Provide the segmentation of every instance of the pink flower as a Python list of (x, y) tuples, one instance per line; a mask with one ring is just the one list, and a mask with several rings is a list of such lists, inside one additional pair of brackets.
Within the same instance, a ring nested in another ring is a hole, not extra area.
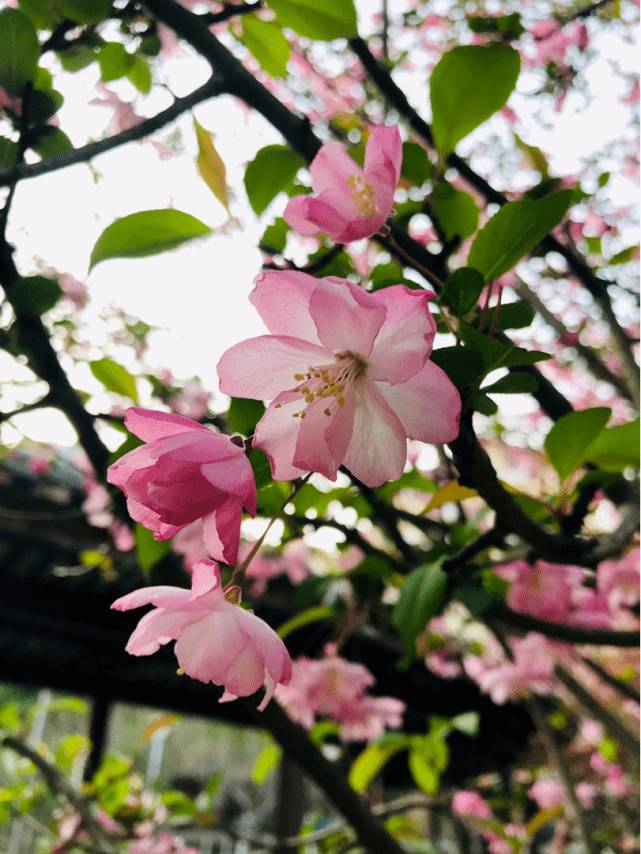
[(639, 592), (640, 572), (639, 563), (640, 549), (636, 548), (628, 553), (624, 558), (614, 561), (604, 561), (598, 565), (597, 584), (599, 593), (605, 596), (611, 609), (615, 610), (623, 606), (633, 607), (639, 600)]
[(511, 583), (506, 602), (510, 608), (519, 613), (527, 613), (545, 620), (560, 622), (566, 621), (571, 606), (572, 592), (584, 579), (585, 571), (579, 567), (552, 564), (539, 560), (532, 565), (523, 560), (516, 560), (509, 564), (495, 567), (494, 571), (498, 576)]
[(333, 480), (341, 463), (370, 488), (400, 477), (407, 459), (407, 437), (426, 442), (445, 443), (457, 437), (461, 402), (458, 392), (445, 373), (429, 360), (436, 327), (428, 308), (429, 292), (411, 290), (399, 284), (369, 294), (350, 282), (332, 277), (320, 279), (294, 271), (268, 271), (259, 277), (250, 298), (272, 334), (242, 342), (227, 350), (218, 366), (221, 391), (232, 396), (273, 399), (256, 429), (253, 444), (269, 456), (275, 480), (293, 480), (309, 470), (318, 472)]
[(258, 709), (263, 710), (273, 695), (277, 683), (287, 683), (291, 676), (291, 661), (284, 643), (267, 624), (238, 605), (238, 588), (222, 588), (219, 567), (215, 562), (204, 559), (193, 564), (191, 591), (171, 586), (149, 587), (132, 592), (114, 601), (112, 608), (123, 611), (153, 603), (157, 607), (143, 616), (127, 643), (126, 651), (135, 656), (152, 654), (169, 641), (175, 640), (175, 653), (181, 669), (192, 678), (225, 686), (222, 702), (253, 694), (264, 684), (267, 692)]
[(204, 543), (210, 555), (231, 565), (236, 562), (243, 505), (253, 516), (256, 511), (256, 492), (253, 471), (243, 449), (228, 438), (182, 416), (132, 407), (127, 410), (125, 421), (127, 428), (147, 444), (126, 454), (108, 469), (107, 480), (125, 491), (129, 513), (133, 519), (154, 532), (156, 540), (166, 540), (191, 523), (202, 517)]
[(364, 169), (357, 165), (340, 142), (333, 141), (321, 147), (310, 167), (313, 190), (317, 197), (297, 196), (289, 201), (284, 213), (285, 220), (293, 229), (306, 236), (324, 234), (341, 244), (372, 236), (378, 232), (391, 213), (395, 190), (399, 180), (403, 153), (400, 135), (396, 126), (372, 128), (367, 142)]
[(455, 792), (452, 801), (452, 811), (457, 815), (469, 815), (481, 818), (492, 818), (492, 812), (488, 804), (477, 792), (466, 790), (459, 790)]

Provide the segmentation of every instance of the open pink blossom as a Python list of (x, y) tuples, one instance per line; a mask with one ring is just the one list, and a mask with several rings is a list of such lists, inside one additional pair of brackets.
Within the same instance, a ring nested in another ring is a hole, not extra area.
[(364, 168), (359, 167), (347, 153), (343, 144), (337, 141), (329, 142), (321, 148), (310, 166), (313, 190), (317, 197), (297, 196), (289, 201), (284, 213), (285, 221), (299, 233), (308, 236), (324, 234), (341, 244), (369, 237), (378, 232), (391, 213), (395, 192), (399, 179), (403, 153), (400, 135), (396, 126), (372, 128), (367, 142)]
[(132, 518), (153, 532), (157, 540), (166, 540), (191, 523), (202, 517), (204, 545), (212, 557), (232, 565), (236, 562), (243, 505), (253, 516), (256, 511), (256, 490), (252, 468), (243, 450), (226, 436), (215, 433), (207, 427), (178, 415), (132, 407), (127, 410), (125, 421), (127, 428), (147, 444), (126, 454), (108, 469), (107, 480), (125, 491), (129, 513)]
[(135, 656), (150, 655), (171, 640), (175, 640), (175, 653), (181, 669), (192, 678), (225, 686), (225, 692), (220, 701), (234, 700), (239, 696), (250, 696), (265, 684), (266, 694), (258, 709), (263, 710), (273, 695), (277, 683), (288, 683), (291, 676), (291, 661), (284, 643), (266, 623), (238, 605), (238, 588), (222, 588), (219, 567), (215, 562), (204, 559), (193, 564), (191, 591), (171, 586), (150, 587), (134, 591), (116, 600), (111, 607), (122, 612), (148, 604), (156, 605), (155, 609), (143, 616), (127, 643), (126, 651)]
[(375, 487), (401, 476), (407, 457), (407, 437), (430, 443), (446, 443), (457, 437), (461, 403), (459, 394), (447, 375), (429, 359), (436, 327), (428, 306), (429, 292), (412, 290), (399, 284), (369, 294), (351, 282), (333, 277), (318, 279), (296, 271), (268, 271), (259, 277), (250, 299), (272, 334), (239, 343), (224, 353), (218, 367), (221, 391), (232, 396), (272, 400), (255, 433), (253, 444), (269, 456), (275, 480), (291, 480), (313, 470), (333, 480), (341, 463), (368, 486)]

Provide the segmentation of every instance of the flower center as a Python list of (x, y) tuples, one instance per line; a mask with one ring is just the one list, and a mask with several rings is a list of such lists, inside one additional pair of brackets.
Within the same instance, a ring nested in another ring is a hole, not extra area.
[(350, 175), (347, 181), (348, 188), (353, 191), (350, 195), (355, 204), (359, 214), (363, 218), (368, 219), (376, 216), (377, 212), (375, 193), (372, 186), (369, 182), (365, 182), (361, 176)]
[(348, 351), (336, 355), (334, 363), (315, 367), (310, 365), (306, 373), (296, 373), (293, 378), (300, 384), (296, 389), (303, 396), (306, 406), (300, 412), (294, 413), (293, 417), (305, 418), (307, 407), (320, 399), (327, 404), (323, 410), (324, 414), (329, 417), (334, 409), (345, 405), (345, 393), (349, 385), (365, 374), (367, 366), (364, 359)]

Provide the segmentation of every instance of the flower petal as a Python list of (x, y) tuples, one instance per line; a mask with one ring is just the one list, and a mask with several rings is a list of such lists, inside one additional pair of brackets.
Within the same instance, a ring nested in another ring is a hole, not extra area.
[(117, 599), (112, 604), (110, 608), (121, 611), (125, 611), (137, 608), (148, 604), (152, 604), (161, 607), (174, 609), (178, 608), (182, 609), (187, 608), (190, 598), (190, 594), (188, 590), (172, 586), (164, 585), (138, 589)]
[(235, 565), (237, 559), (240, 536), (240, 526), (242, 518), (242, 508), (241, 503), (237, 498), (230, 496), (207, 515), (203, 517), (203, 542), (209, 554), (216, 560), (222, 561), (229, 565)]
[(385, 320), (386, 310), (384, 306), (378, 305), (375, 299), (360, 288), (347, 280), (325, 278), (319, 280), (316, 287), (310, 297), (309, 310), (318, 331), (318, 336), (323, 345), (333, 352), (350, 351), (367, 359), (371, 351), (375, 339)]
[(407, 457), (406, 435), (402, 424), (380, 394), (374, 384), (364, 383), (357, 387), (357, 395), (352, 438), (343, 463), (357, 478), (369, 487), (377, 487), (390, 480), (396, 480), (401, 476)]
[(125, 414), (125, 425), (129, 431), (145, 442), (150, 442), (187, 431), (200, 430), (211, 432), (207, 427), (181, 415), (133, 407), (129, 407)]
[(130, 654), (138, 656), (153, 654), (163, 645), (179, 637), (185, 626), (192, 622), (197, 622), (201, 618), (198, 611), (192, 611), (166, 610), (162, 608), (156, 608), (143, 616), (129, 639), (125, 649)]
[(294, 374), (307, 371), (309, 364), (322, 364), (328, 360), (327, 350), (318, 345), (297, 338), (267, 335), (241, 342), (233, 346), (223, 354), (217, 368), (220, 381), (220, 391), (231, 396), (267, 400), (274, 398), (285, 389), (291, 389), (297, 385), (298, 381), (294, 379)]
[(345, 196), (349, 195), (348, 179), (352, 176), (364, 176), (363, 171), (347, 153), (345, 146), (341, 142), (332, 141), (322, 146), (312, 162), (310, 169), (314, 194), (319, 195), (329, 189), (335, 189), (339, 186), (345, 186)]
[(230, 447), (236, 450), (230, 458), (206, 463), (201, 466), (201, 473), (216, 489), (229, 495), (243, 505), (253, 517), (256, 513), (256, 488), (253, 470), (243, 448), (236, 445), (228, 440)]
[(309, 298), (318, 281), (314, 276), (297, 271), (268, 270), (262, 273), (256, 280), (255, 286), (249, 298), (271, 334), (284, 336), (288, 338), (297, 338), (319, 345), (316, 328), (309, 314)]
[(212, 591), (219, 590), (222, 598), (222, 589), (219, 566), (216, 562), (205, 559), (199, 559), (191, 566), (192, 581), (190, 598), (193, 600), (205, 595), (211, 594)]
[(385, 383), (376, 383), (381, 394), (400, 420), (409, 438), (431, 443), (440, 444), (452, 441), (458, 436), (461, 403), (458, 391), (442, 369), (429, 360), (420, 371), (405, 382), (390, 386)]
[[(293, 463), (302, 470), (319, 472), (330, 480), (335, 480), (338, 468), (341, 464), (352, 434), (354, 406), (354, 395), (353, 390), (346, 391), (343, 407), (334, 404), (333, 411), (327, 408), (327, 399), (317, 399), (305, 408), (299, 429)], [(326, 411), (332, 413), (327, 416)]]
[(299, 392), (289, 390), (279, 395), (269, 406), (257, 426), (252, 444), (264, 452), (270, 460), (273, 478), (277, 480), (286, 481), (295, 479), (301, 476), (306, 472), (294, 466), (293, 461), (296, 450), (298, 431), (300, 427), (300, 418), (295, 418), (295, 413), (301, 412), (301, 396)]
[(422, 368), (430, 354), (436, 329), (436, 324), (429, 310), (428, 303), (430, 292), (412, 290), (402, 285), (396, 285), (375, 292), (374, 296), (386, 308), (386, 318), (376, 338), (369, 358), (367, 375), (369, 380), (383, 380), (390, 383), (403, 382), (418, 372)]
[(364, 169), (367, 180), (371, 180), (371, 176), (376, 176), (390, 187), (393, 194), (399, 181), (403, 156), (402, 141), (397, 126), (379, 126), (372, 128), (366, 146)]

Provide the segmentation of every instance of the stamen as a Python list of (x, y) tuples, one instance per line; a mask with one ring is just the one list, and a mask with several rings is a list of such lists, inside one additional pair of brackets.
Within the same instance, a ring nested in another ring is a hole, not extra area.
[(334, 363), (316, 367), (310, 365), (306, 374), (294, 373), (294, 379), (299, 382), (301, 378), (306, 381), (296, 389), (303, 397), (306, 407), (298, 412), (292, 413), (293, 417), (305, 418), (306, 408), (317, 400), (328, 400), (330, 405), (323, 408), (324, 415), (328, 417), (332, 416), (333, 401), (338, 407), (343, 407), (346, 401), (345, 392), (351, 384), (364, 374), (367, 366), (363, 359), (349, 351), (336, 354)]
[(364, 182), (361, 176), (350, 175), (347, 181), (348, 188), (353, 191), (350, 195), (356, 206), (359, 215), (363, 218), (372, 218), (378, 213), (375, 194), (373, 187), (370, 182)]

